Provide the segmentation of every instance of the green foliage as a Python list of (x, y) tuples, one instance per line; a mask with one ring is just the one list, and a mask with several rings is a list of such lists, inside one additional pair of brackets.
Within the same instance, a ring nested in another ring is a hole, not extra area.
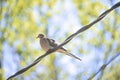
[[(11, 47), (15, 52), (8, 55), (17, 54), (18, 54), (20, 58), (20, 64), (16, 66), (18, 70), (28, 65), (39, 56), (43, 54), (44, 52), (38, 46), (37, 48), (36, 41), (38, 44), (38, 40), (36, 40), (36, 36), (40, 33), (45, 33), (43, 34), (49, 35), (49, 29), (52, 28), (48, 26), (51, 25), (50, 17), (51, 18), (55, 15), (60, 15), (65, 13), (65, 7), (64, 9), (65, 1), (66, 0), (13, 0), (2, 0), (1, 4), (2, 3), (2, 13), (0, 16), (0, 24), (1, 22), (0, 29), (0, 61), (2, 61), (2, 57), (4, 57), (3, 49), (5, 43)], [(72, 50), (77, 49), (75, 50), (82, 54), (87, 55), (95, 49), (100, 51), (104, 53), (103, 62), (106, 62), (107, 59), (114, 54), (118, 52), (120, 52), (120, 33), (119, 35), (120, 27), (119, 29), (120, 21), (120, 13), (116, 11), (113, 11), (112, 13), (107, 16), (104, 20), (102, 20), (100, 24), (97, 24), (90, 29), (78, 36), (77, 40), (74, 40), (69, 43), (67, 47), (68, 47)], [(32, 79), (35, 80), (68, 80), (70, 77), (70, 73), (66, 71), (66, 72), (61, 68), (62, 66), (58, 66), (56, 63), (58, 59), (59, 58), (55, 56), (55, 54), (50, 55), (41, 61), (40, 65), (37, 66), (33, 68), (26, 72), (21, 76), (17, 79), (14, 80), (18, 80), (18, 79), (23, 80), (28, 76)], [(89, 0), (71, 0), (76, 9), (76, 10), (80, 25), (85, 25), (97, 18), (99, 14), (108, 8), (104, 4), (99, 1)], [(110, 78), (111, 80), (115, 80), (120, 77), (119, 73), (120, 69), (120, 65), (114, 65), (116, 66), (111, 65), (111, 68), (108, 68), (105, 72), (103, 77), (102, 80), (107, 80)], [(55, 33), (52, 37), (61, 40), (65, 40), (65, 37), (70, 36), (68, 35), (72, 34), (72, 30), (71, 25), (68, 31), (64, 32), (65, 36), (62, 36), (57, 34), (63, 27), (56, 25), (54, 28), (50, 33), (56, 32)], [(75, 75), (76, 80), (82, 79), (83, 74), (87, 74), (87, 70), (82, 70)], [(2, 74), (4, 80), (5, 80), (5, 74), (6, 74), (3, 69), (3, 67), (0, 67), (0, 79)], [(37, 70), (40, 66), (44, 67), (42, 72), (37, 71)], [(76, 64), (74, 65), (78, 67), (76, 68), (80, 68), (82, 63), (80, 64)], [(95, 62), (100, 64), (100, 60), (96, 60), (96, 57), (94, 61)], [(63, 24), (66, 22), (59, 22), (59, 24)], [(58, 5), (59, 4), (60, 9), (55, 6)], [(112, 71), (109, 75), (109, 70), (113, 70)], [(62, 67), (66, 68), (66, 64)], [(37, 13), (35, 13), (36, 8), (37, 9)], [(93, 69), (93, 71), (90, 75), (95, 71)], [(31, 76), (35, 74), (35, 77)], [(63, 56), (60, 55), (61, 59)], [(64, 20), (67, 16), (63, 16), (65, 17)], [(69, 15), (68, 12), (67, 15)], [(67, 23), (67, 18), (66, 21)]]
[[(101, 80), (107, 80), (111, 79), (112, 80), (116, 80), (120, 79), (120, 74), (119, 73), (120, 69), (120, 65), (113, 64), (113, 66), (112, 66), (106, 70), (105, 69), (105, 74)], [(110, 72), (111, 71), (113, 72)]]
[(78, 16), (80, 17), (81, 23), (81, 24), (85, 25), (91, 22), (92, 19), (93, 21), (95, 17), (96, 18), (99, 14), (99, 13), (103, 8), (103, 4), (101, 2), (97, 1), (95, 1), (91, 2), (91, 0), (87, 1), (89, 0), (82, 0), (84, 1), (80, 0), (82, 1), (76, 0), (74, 0), (76, 6), (78, 10)]

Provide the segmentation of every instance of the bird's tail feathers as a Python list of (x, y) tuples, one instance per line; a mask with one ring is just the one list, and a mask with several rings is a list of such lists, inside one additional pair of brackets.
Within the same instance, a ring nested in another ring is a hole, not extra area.
[(81, 61), (81, 59), (73, 54), (68, 52), (67, 55), (76, 59), (77, 59)]
[(69, 56), (79, 60), (81, 61), (81, 59), (68, 51), (64, 48), (63, 47), (59, 49), (56, 51), (63, 53), (64, 53)]

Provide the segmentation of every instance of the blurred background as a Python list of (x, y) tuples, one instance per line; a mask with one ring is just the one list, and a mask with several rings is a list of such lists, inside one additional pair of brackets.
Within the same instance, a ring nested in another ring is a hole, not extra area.
[[(85, 25), (89, 24), (91, 22), (97, 18), (101, 13), (108, 9), (113, 5), (119, 1), (117, 0), (0, 0), (0, 80), (4, 80), (13, 74), (17, 71), (25, 67), (33, 62), (36, 58), (45, 53), (41, 48), (39, 44), (39, 39), (35, 39), (39, 33), (43, 33), (48, 37), (54, 39), (59, 43), (61, 43), (69, 36)], [(82, 60), (81, 62), (75, 59), (60, 53), (55, 52), (50, 55), (46, 57), (35, 66), (21, 75), (17, 76), (14, 80), (85, 80), (98, 70), (104, 63), (111, 59), (111, 57), (120, 52), (120, 8), (118, 8), (109, 14), (102, 20), (89, 29), (76, 36), (72, 41), (65, 45), (65, 49), (66, 48), (74, 54), (80, 57)], [(120, 80), (120, 57), (118, 57), (103, 71), (101, 71), (93, 80)]]

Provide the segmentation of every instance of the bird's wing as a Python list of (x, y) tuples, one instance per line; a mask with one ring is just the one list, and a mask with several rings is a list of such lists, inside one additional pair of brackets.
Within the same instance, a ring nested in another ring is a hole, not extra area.
[(50, 46), (55, 47), (57, 46), (57, 43), (55, 43), (55, 40), (47, 38), (46, 38)]

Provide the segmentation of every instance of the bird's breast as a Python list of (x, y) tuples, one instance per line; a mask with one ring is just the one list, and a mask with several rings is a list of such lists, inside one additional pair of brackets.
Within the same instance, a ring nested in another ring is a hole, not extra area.
[(40, 40), (40, 44), (43, 50), (44, 49), (46, 51), (47, 51), (52, 47), (48, 44), (50, 43), (46, 40), (48, 39), (43, 38), (41, 39)]

